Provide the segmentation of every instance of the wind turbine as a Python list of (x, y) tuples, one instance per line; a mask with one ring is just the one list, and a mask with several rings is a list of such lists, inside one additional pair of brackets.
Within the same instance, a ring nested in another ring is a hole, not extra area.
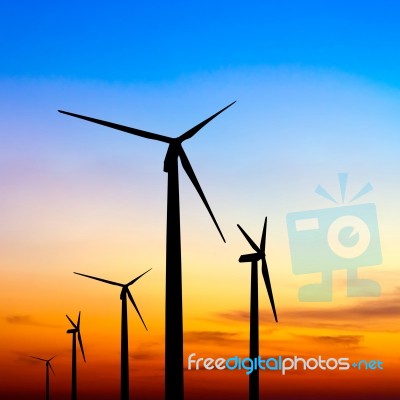
[(55, 376), (55, 373), (51, 365), (50, 361), (54, 359), (55, 356), (54, 356), (49, 359), (43, 359), (38, 357), (30, 356), (32, 358), (42, 361), (46, 363), (46, 400), (49, 400), (50, 398), (50, 393), (49, 374), (49, 369), (51, 369), (51, 370)]
[(126, 284), (123, 284), (80, 273), (74, 272), (76, 274), (112, 285), (121, 287), (122, 289), (120, 294), (120, 298), (122, 302), (121, 325), (121, 396), (121, 400), (129, 400), (129, 364), (128, 341), (128, 330), (127, 299), (128, 297), (139, 316), (144, 326), (147, 330), (146, 324), (145, 324), (137, 306), (129, 289), (129, 287), (144, 275), (151, 270), (151, 268)]
[[(258, 358), (259, 354), (259, 326), (258, 303), (258, 261), (262, 260), (262, 267), (261, 269), (271, 305), (274, 316), (276, 322), (278, 322), (270, 280), (268, 270), (265, 251), (266, 239), (267, 218), (266, 216), (264, 223), (260, 245), (259, 248), (239, 224), (237, 226), (245, 237), (248, 242), (255, 252), (256, 253), (241, 255), (238, 261), (242, 263), (251, 262), (251, 277), (250, 322), (250, 358), (254, 360)], [(259, 371), (257, 367), (249, 376), (249, 400), (259, 400)]]
[(81, 312), (79, 312), (78, 317), (76, 325), (67, 314), (66, 316), (68, 320), (69, 320), (73, 327), (72, 329), (67, 330), (67, 334), (72, 334), (72, 385), (71, 396), (72, 400), (77, 400), (77, 368), (76, 345), (76, 340), (78, 336), (78, 339), (82, 355), (85, 362), (86, 362), (80, 331), (80, 320)]
[(182, 278), (180, 216), (179, 191), (178, 159), (180, 159), (182, 166), (198, 193), (210, 215), (224, 242), (226, 242), (198, 181), (187, 156), (183, 149), (182, 144), (185, 140), (192, 138), (196, 133), (212, 120), (236, 102), (233, 102), (227, 106), (179, 136), (174, 138), (85, 116), (60, 110), (57, 110), (64, 114), (75, 117), (138, 136), (166, 143), (168, 147), (164, 163), (164, 170), (168, 175), (167, 204), (166, 262), (166, 269), (165, 352), (165, 399), (183, 400), (184, 396), (183, 367), (183, 328), (182, 305)]

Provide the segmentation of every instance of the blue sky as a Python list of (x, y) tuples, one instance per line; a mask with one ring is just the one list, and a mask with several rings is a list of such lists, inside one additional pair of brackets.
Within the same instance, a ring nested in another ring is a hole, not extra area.
[[(130, 163), (151, 167), (162, 164), (164, 148), (129, 137), (58, 114), (59, 108), (175, 136), (234, 100), (239, 102), (208, 126), (206, 131), (185, 145), (199, 171), (199, 181), (208, 180), (223, 194), (215, 169), (228, 179), (234, 173), (261, 204), (270, 194), (267, 188), (259, 185), (254, 169), (265, 175), (265, 180), (276, 185), (274, 192), (280, 199), (273, 204), (281, 206), (292, 199), (291, 192), (307, 184), (310, 189), (328, 174), (335, 183), (337, 171), (358, 174), (359, 183), (375, 178), (388, 189), (399, 171), (398, 154), (400, 61), (398, 20), (400, 7), (396, 1), (352, 1), (146, 2), (46, 2), (18, 1), (3, 7), (0, 18), (1, 50), (2, 60), (0, 70), (2, 126), (2, 159), (5, 182), (18, 175), (22, 185), (35, 186), (36, 180), (25, 178), (26, 170), (33, 174), (32, 164), (42, 173), (35, 178), (44, 192), (51, 190), (50, 186), (42, 187), (44, 175), (58, 171), (62, 174), (76, 174), (76, 181), (93, 180), (96, 168), (100, 168), (105, 180), (100, 186), (107, 186), (108, 179), (116, 180), (122, 171), (139, 169)], [(232, 203), (232, 212), (243, 204)], [(240, 194), (241, 190), (237, 185), (232, 188)], [(387, 201), (394, 201), (395, 197), (389, 195)]]
[(396, 87), (400, 85), (399, 67), (400, 55), (399, 47), (400, 31), (398, 27), (400, 4), (396, 1), (245, 1), (174, 1), (56, 2), (33, 2), (25, 0), (3, 4), (0, 17), (1, 57), (0, 77), (44, 77), (140, 83), (168, 81), (190, 74), (236, 67), (292, 65), (341, 71)]

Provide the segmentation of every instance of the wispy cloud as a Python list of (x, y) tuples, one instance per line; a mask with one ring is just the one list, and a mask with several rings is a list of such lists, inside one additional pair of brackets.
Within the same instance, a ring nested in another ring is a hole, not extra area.
[(129, 353), (129, 357), (135, 360), (146, 361), (152, 361), (157, 359), (160, 358), (161, 350), (161, 346), (162, 346), (161, 342), (157, 342), (153, 341), (155, 342), (149, 342), (142, 346), (138, 346)]
[(209, 343), (227, 345), (231, 345), (232, 341), (239, 342), (243, 341), (238, 337), (238, 333), (233, 332), (217, 331), (189, 331), (184, 334), (185, 342), (190, 343)]
[(11, 315), (4, 317), (4, 319), (7, 323), (14, 325), (32, 326), (43, 327), (53, 328), (58, 327), (57, 325), (47, 324), (38, 321), (33, 318), (29, 315)]
[(229, 311), (223, 312), (216, 314), (221, 318), (231, 320), (232, 322), (237, 321), (246, 321), (248, 322), (250, 317), (250, 313), (248, 311), (240, 310), (231, 310)]
[(293, 335), (294, 337), (299, 338), (305, 341), (312, 342), (323, 345), (327, 345), (331, 346), (334, 345), (347, 346), (352, 348), (359, 347), (360, 342), (365, 338), (361, 335), (346, 335), (330, 336), (332, 335), (326, 336), (319, 336), (297, 335)]
[[(279, 320), (281, 325), (301, 327), (324, 328), (351, 330), (365, 329), (367, 325), (369, 330), (397, 332), (398, 328), (393, 327), (397, 325), (393, 322), (400, 319), (400, 287), (396, 287), (394, 291), (377, 299), (360, 301), (347, 306), (331, 308), (331, 304), (323, 304), (316, 308), (281, 309), (279, 313)], [(217, 313), (216, 317), (232, 322), (249, 323), (249, 312), (244, 310), (232, 310), (225, 312)], [(268, 321), (269, 320), (273, 321), (272, 316), (264, 311), (260, 313), (260, 320)], [(271, 329), (277, 326), (271, 323)]]
[(143, 349), (143, 350), (136, 351), (129, 354), (129, 357), (133, 359), (134, 360), (147, 361), (151, 361), (156, 359), (159, 355), (160, 354), (154, 351), (151, 351)]

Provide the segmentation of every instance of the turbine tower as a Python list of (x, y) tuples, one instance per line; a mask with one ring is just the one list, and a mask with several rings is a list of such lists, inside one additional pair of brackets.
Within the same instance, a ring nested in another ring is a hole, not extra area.
[(121, 287), (122, 289), (120, 294), (120, 298), (122, 303), (121, 322), (121, 383), (120, 381), (121, 389), (121, 400), (129, 400), (129, 362), (128, 339), (128, 325), (127, 302), (128, 297), (139, 316), (146, 330), (147, 330), (146, 324), (145, 324), (138, 308), (129, 289), (129, 287), (144, 275), (151, 270), (151, 268), (126, 284), (123, 284), (80, 273), (74, 272), (76, 274), (112, 285)]
[[(248, 242), (255, 252), (256, 253), (241, 255), (238, 261), (242, 263), (251, 262), (251, 283), (250, 306), (250, 353), (249, 357), (252, 359), (258, 359), (259, 353), (259, 337), (258, 292), (258, 261), (261, 260), (262, 264), (262, 268), (261, 269), (271, 305), (274, 316), (276, 322), (278, 322), (270, 280), (268, 270), (265, 251), (266, 239), (267, 218), (266, 216), (264, 223), (260, 245), (259, 248), (239, 224), (237, 226), (245, 237)], [(259, 370), (257, 367), (249, 376), (249, 400), (259, 400)]]
[(208, 118), (179, 136), (174, 138), (85, 116), (60, 110), (61, 113), (138, 136), (166, 143), (168, 147), (164, 161), (164, 170), (168, 175), (167, 204), (166, 260), (166, 270), (165, 351), (165, 399), (183, 400), (184, 396), (183, 365), (183, 328), (182, 305), (182, 276), (180, 216), (179, 190), (178, 161), (179, 158), (183, 168), (200, 196), (224, 242), (226, 242), (194, 172), (187, 156), (183, 149), (182, 144), (185, 140), (192, 138), (196, 133), (212, 120), (236, 102), (233, 102)]
[(38, 357), (30, 356), (32, 358), (45, 362), (46, 368), (46, 400), (50, 400), (50, 389), (49, 374), (49, 370), (50, 368), (52, 372), (55, 376), (55, 373), (51, 365), (50, 361), (54, 359), (55, 356), (54, 356), (49, 359), (43, 359)]
[(79, 312), (78, 317), (77, 323), (75, 324), (70, 317), (66, 315), (67, 319), (68, 319), (74, 328), (67, 330), (67, 334), (72, 334), (72, 379), (71, 396), (72, 400), (77, 400), (77, 359), (76, 354), (77, 350), (76, 345), (76, 340), (78, 337), (79, 344), (84, 361), (86, 362), (82, 340), (80, 330), (80, 320), (81, 312)]

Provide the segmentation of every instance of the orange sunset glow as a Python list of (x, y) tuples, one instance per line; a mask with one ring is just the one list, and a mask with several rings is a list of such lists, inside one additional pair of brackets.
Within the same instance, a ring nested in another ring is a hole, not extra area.
[[(87, 2), (76, 3), (6, 1), (1, 10), (0, 127), (0, 400), (43, 400), (46, 392), (46, 360), (51, 359), (49, 392), (52, 400), (70, 400), (73, 384), (71, 325), (66, 314), (75, 322), (81, 312), (80, 326), (86, 361), (77, 347), (77, 391), (79, 400), (114, 400), (121, 399), (121, 355), (129, 359), (130, 400), (180, 400), (165, 394), (166, 321), (179, 321), (179, 278), (167, 280), (176, 313), (166, 314), (167, 232), (176, 256), (178, 232), (176, 170), (178, 164), (182, 268), (184, 400), (249, 400), (249, 369), (250, 335), (250, 292), (252, 260), (239, 257), (258, 252), (259, 356), (276, 369), (259, 369), (259, 400), (399, 400), (400, 268), (399, 246), (400, 100), (399, 6), (388, 2), (251, 1), (247, 2)], [(127, 300), (129, 351), (121, 351), (121, 287), (80, 276), (74, 272), (124, 284), (151, 269), (129, 288), (146, 326), (146, 330), (131, 301)], [(262, 269), (265, 255), (278, 321), (274, 317)], [(302, 368), (311, 359), (329, 361), (332, 367)], [(75, 114), (111, 122), (130, 129), (114, 129)], [(267, 218), (265, 250), (256, 250)], [(238, 228), (238, 223), (257, 245), (252, 246)], [(200, 185), (200, 191), (185, 159), (185, 153)], [(349, 368), (339, 369), (338, 359), (345, 360)], [(208, 202), (217, 224), (205, 205), (201, 190)], [(167, 192), (173, 187), (174, 194), (167, 203)], [(222, 358), (223, 370), (215, 365)]]

